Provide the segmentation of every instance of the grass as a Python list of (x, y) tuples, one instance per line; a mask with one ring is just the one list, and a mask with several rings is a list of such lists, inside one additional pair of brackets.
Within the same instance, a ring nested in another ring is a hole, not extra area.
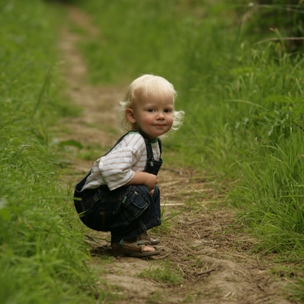
[[(238, 220), (246, 222), (247, 232), (256, 236), (258, 240), (255, 250), (268, 254), (277, 254), (289, 260), (303, 261), (303, 229), (304, 225), (303, 206), (303, 157), (304, 103), (303, 44), (296, 45), (293, 41), (284, 38), (303, 34), (302, 14), (304, 8), (299, 4), (264, 6), (249, 6), (242, 1), (221, 3), (194, 1), (149, 1), (121, 0), (114, 3), (106, 1), (74, 1), (93, 16), (95, 26), (100, 29), (100, 37), (80, 45), (89, 65), (91, 83), (102, 85), (112, 83), (126, 85), (143, 73), (161, 74), (174, 84), (178, 92), (176, 107), (186, 112), (184, 126), (166, 140), (166, 147), (179, 156), (169, 161), (173, 164), (190, 166), (197, 169), (212, 172), (216, 179), (231, 182), (229, 197), (232, 203), (239, 211)], [(303, 262), (294, 265), (300, 275), (303, 270)], [(298, 294), (304, 294), (301, 282)], [(267, 22), (275, 24), (270, 31)], [(270, 9), (275, 11), (271, 20)], [(287, 22), (284, 13), (290, 17)]]
[[(165, 140), (166, 147), (179, 158), (166, 161), (208, 172), (218, 180), (225, 180), (229, 187), (229, 197), (234, 207), (239, 211), (236, 220), (245, 224), (247, 233), (254, 235), (258, 241), (254, 250), (266, 255), (274, 256), (282, 263), (290, 263), (299, 279), (294, 288), (297, 299), (304, 299), (303, 278), (304, 217), (303, 202), (303, 155), (304, 105), (303, 46), (290, 45), (283, 39), (289, 33), (285, 30), (293, 25), (293, 35), (302, 30), (301, 7), (274, 7), (292, 15), (292, 25), (286, 25), (281, 17), (274, 21), (276, 28), (270, 32), (263, 21), (269, 7), (262, 6), (255, 12), (242, 1), (219, 3), (212, 1), (137, 1), (133, 0), (105, 1), (72, 1), (89, 12), (96, 27), (101, 29), (98, 37), (87, 36), (85, 42), (80, 45), (88, 64), (90, 82), (100, 85), (113, 84), (126, 85), (143, 73), (160, 74), (173, 83), (178, 92), (176, 107), (186, 111), (184, 126)], [(70, 189), (59, 183), (62, 166), (61, 154), (65, 148), (81, 148), (77, 142), (66, 142), (58, 145), (51, 130), (59, 117), (78, 113), (63, 100), (63, 82), (60, 76), (60, 62), (55, 48), (61, 23), (64, 18), (64, 10), (38, 0), (17, 2), (12, 0), (4, 0), (0, 5), (0, 36), (2, 47), (0, 51), (0, 161), (2, 186), (0, 190), (0, 267), (1, 303), (70, 303), (93, 303), (96, 290), (93, 279), (84, 265), (87, 257), (78, 221), (71, 216)], [(165, 271), (151, 269), (150, 278), (166, 281)], [(88, 151), (81, 151), (83, 158), (91, 158), (96, 148), (90, 146)], [(176, 275), (175, 271), (165, 264), (166, 272)], [(101, 290), (99, 301), (108, 296)], [(168, 218), (168, 227), (172, 221)]]
[(64, 17), (63, 11), (38, 0), (17, 2), (12, 0), (7, 0), (0, 3), (0, 35), (1, 39), (0, 62), (0, 102), (1, 106), (0, 117), (0, 176), (2, 183), (0, 191), (0, 303), (95, 303), (94, 295), (95, 291), (94, 280), (84, 263), (88, 258), (81, 234), (76, 228), (76, 223), (71, 216), (72, 206), (69, 193), (64, 185), (60, 184), (60, 165), (59, 156), (61, 148), (54, 141), (51, 129), (59, 117), (74, 114), (73, 108), (63, 101), (62, 82), (59, 72), (59, 61), (56, 48), (59, 27), (61, 23), (59, 19)]
[[(250, 212), (246, 211), (246, 219), (250, 225), (254, 226), (257, 235), (262, 235), (260, 246), (265, 251), (275, 252), (301, 251), (303, 250), (304, 233), (303, 228), (303, 184), (298, 181), (303, 181), (303, 164), (302, 160), (303, 154), (302, 135), (298, 133), (290, 139), (280, 139), (279, 143), (273, 146), (260, 147), (264, 155), (263, 159), (257, 159), (250, 164), (242, 165), (245, 179), (240, 183), (239, 187), (236, 191), (237, 198), (233, 200), (238, 201), (238, 208), (243, 209), (242, 205), (245, 206), (251, 204)], [(251, 184), (250, 188), (247, 186)]]
[(158, 282), (165, 284), (170, 286), (171, 285), (181, 284), (183, 281), (183, 275), (179, 269), (175, 269), (171, 263), (170, 260), (168, 260), (164, 262), (163, 261), (162, 265), (155, 267), (151, 267), (138, 274), (139, 277), (145, 278)]

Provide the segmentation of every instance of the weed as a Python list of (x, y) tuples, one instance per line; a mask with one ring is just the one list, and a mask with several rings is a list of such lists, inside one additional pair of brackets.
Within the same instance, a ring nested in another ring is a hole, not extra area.
[(170, 261), (171, 260), (167, 260), (156, 267), (154, 266), (150, 267), (149, 269), (139, 273), (138, 276), (144, 278), (169, 285), (173, 285), (180, 284), (183, 282), (183, 275), (180, 270), (181, 269), (175, 268), (173, 268), (173, 266)]
[(147, 302), (147, 303), (152, 304), (166, 303), (165, 302), (164, 297), (161, 292), (156, 292), (152, 294), (148, 297)]

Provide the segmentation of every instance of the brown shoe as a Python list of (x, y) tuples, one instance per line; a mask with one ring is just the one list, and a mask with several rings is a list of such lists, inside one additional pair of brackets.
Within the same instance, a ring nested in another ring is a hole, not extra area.
[(150, 243), (148, 244), (155, 245), (156, 245), (160, 243), (160, 240), (159, 239), (150, 237), (148, 233), (146, 232), (143, 233), (137, 237), (138, 242), (139, 241), (141, 241), (145, 242), (146, 241)]
[[(160, 252), (158, 251), (147, 242), (148, 241), (144, 242), (143, 240), (139, 241), (133, 241), (121, 240), (120, 242), (114, 243), (112, 245), (112, 253), (115, 255), (120, 255), (132, 257), (147, 257), (160, 254)], [(143, 250), (148, 248), (147, 247), (151, 247), (155, 250), (153, 251), (147, 251)]]

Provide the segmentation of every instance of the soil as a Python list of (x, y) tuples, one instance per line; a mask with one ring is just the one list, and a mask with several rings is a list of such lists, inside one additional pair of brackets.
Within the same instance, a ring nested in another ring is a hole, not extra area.
[[(225, 187), (218, 185), (205, 174), (184, 168), (171, 169), (164, 164), (159, 176), (164, 224), (164, 228), (153, 230), (152, 235), (159, 237), (162, 242), (158, 245), (161, 255), (146, 259), (122, 257), (118, 258), (112, 257), (111, 263), (104, 263), (105, 258), (111, 256), (108, 233), (87, 232), (84, 239), (91, 247), (92, 258), (89, 266), (96, 274), (101, 289), (106, 287), (118, 296), (113, 300), (106, 300), (102, 303), (204, 303), (208, 304), (231, 303), (247, 304), (260, 303), (271, 303), (282, 304), (295, 303), (287, 299), (285, 288), (288, 282), (288, 278), (270, 275), (273, 264), (268, 260), (262, 260), (250, 251), (255, 241), (234, 231), (238, 229), (233, 225), (233, 210), (224, 204), (225, 194)], [(113, 86), (109, 87), (95, 87), (86, 82), (87, 70), (84, 59), (77, 46), (80, 41), (84, 42), (88, 39), (100, 39), (101, 34), (92, 24), (88, 15), (73, 6), (67, 6), (68, 18), (66, 25), (62, 30), (62, 39), (59, 47), (64, 61), (64, 73), (67, 84), (67, 92), (75, 105), (83, 107), (82, 116), (65, 119), (62, 123), (61, 129), (71, 130), (61, 135), (61, 140), (73, 139), (85, 146), (98, 145), (109, 147), (116, 142), (118, 130), (114, 108), (125, 93), (126, 87)], [(88, 160), (76, 159), (70, 169), (70, 179), (71, 185), (79, 180), (90, 168), (94, 159)], [(167, 281), (150, 277), (151, 269), (164, 269), (169, 276)], [(86, 33), (85, 38), (71, 29), (76, 26)], [(166, 155), (166, 145), (164, 140), (163, 147)], [(178, 279), (173, 281), (175, 273)], [(148, 274), (144, 278), (140, 274)], [(178, 280), (181, 275), (183, 280)]]

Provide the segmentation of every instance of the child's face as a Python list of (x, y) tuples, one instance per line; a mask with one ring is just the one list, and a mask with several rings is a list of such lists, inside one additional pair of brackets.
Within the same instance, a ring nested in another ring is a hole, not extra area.
[(174, 106), (173, 97), (165, 95), (161, 96), (151, 93), (147, 96), (149, 97), (142, 98), (134, 103), (133, 107), (127, 110), (126, 114), (129, 120), (135, 128), (143, 132), (147, 136), (151, 139), (154, 139), (167, 132), (171, 129), (173, 122), (173, 116)]

